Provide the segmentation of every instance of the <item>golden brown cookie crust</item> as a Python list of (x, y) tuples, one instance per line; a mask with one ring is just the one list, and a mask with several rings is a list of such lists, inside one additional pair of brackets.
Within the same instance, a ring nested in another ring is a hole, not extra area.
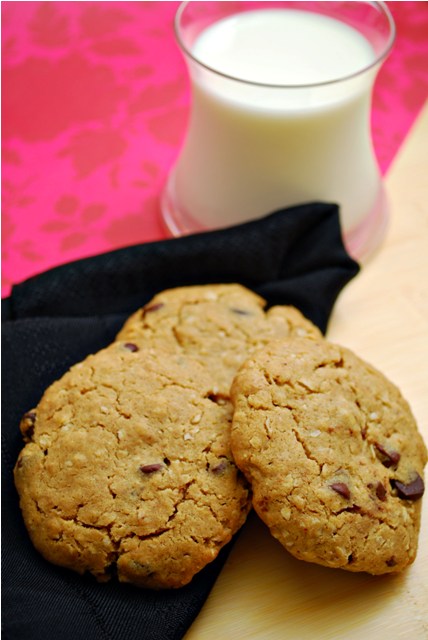
[(231, 403), (216, 396), (211, 379), (200, 365), (192, 359), (170, 351), (118, 341), (74, 367), (46, 391), (37, 408), (24, 416), (21, 426), (27, 444), (21, 452), (15, 468), (15, 481), (25, 522), (35, 547), (50, 561), (82, 573), (89, 571), (101, 582), (117, 572), (119, 580), (150, 588), (181, 587), (214, 558), (244, 522), (250, 505), (248, 485), (233, 463), (230, 448)]
[(232, 449), (236, 462), (253, 486), (253, 506), (274, 535), (288, 551), (298, 558), (327, 566), (378, 574), (400, 571), (413, 562), (416, 554), (420, 519), (423, 470), (427, 459), (426, 449), (408, 405), (397, 388), (378, 371), (345, 348), (323, 341), (297, 339), (272, 343), (249, 358), (236, 377), (232, 389), (232, 398), (235, 408), (232, 430)]
[(255, 293), (238, 284), (214, 284), (169, 289), (158, 294), (144, 307), (131, 316), (118, 334), (118, 340), (135, 342), (148, 341), (153, 345), (168, 344), (169, 348), (192, 355), (216, 378), (219, 395), (228, 398), (234, 375), (246, 358), (256, 349), (273, 340), (294, 336), (311, 336), (320, 339), (321, 331), (292, 306), (276, 306), (265, 311), (266, 301)]

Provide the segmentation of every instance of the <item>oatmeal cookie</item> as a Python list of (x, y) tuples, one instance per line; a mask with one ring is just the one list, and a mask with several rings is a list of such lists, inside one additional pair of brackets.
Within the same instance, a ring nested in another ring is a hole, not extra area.
[(232, 427), (232, 449), (236, 463), (252, 485), (254, 509), (285, 548), (297, 558), (327, 566), (376, 574), (400, 571), (413, 562), (417, 548), (422, 496), (424, 490), (423, 471), (427, 458), (427, 451), (408, 404), (398, 389), (377, 370), (346, 349), (328, 342), (297, 339), (272, 343), (249, 358), (236, 376), (232, 389), (232, 399), (235, 409)]
[(72, 368), (63, 377), (48, 388), (37, 407), (24, 416), (20, 426), (26, 442), (15, 467), (15, 481), (25, 522), (34, 546), (51, 562), (81, 573), (90, 572), (101, 582), (116, 574), (120, 581), (151, 588), (176, 588), (188, 583), (193, 575), (214, 559), (244, 522), (250, 505), (249, 487), (235, 465), (230, 452), (231, 402), (217, 397), (211, 378), (199, 363), (189, 357), (160, 347), (139, 346), (131, 342), (118, 341)]
[(270, 341), (291, 336), (306, 336), (321, 337), (321, 332), (293, 306), (275, 306), (265, 311), (266, 301), (250, 290), (238, 284), (219, 284), (182, 287), (167, 290), (158, 294), (144, 307), (130, 317), (118, 335), (118, 339), (135, 342), (150, 341), (153, 345), (166, 343), (170, 346), (195, 358), (208, 370), (216, 381), (218, 395), (230, 398), (230, 386), (237, 369), (254, 350)]

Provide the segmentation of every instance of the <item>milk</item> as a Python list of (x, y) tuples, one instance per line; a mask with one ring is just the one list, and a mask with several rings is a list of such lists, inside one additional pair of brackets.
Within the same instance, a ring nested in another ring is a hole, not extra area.
[(372, 209), (378, 197), (380, 178), (372, 147), (369, 126), (370, 95), (375, 70), (357, 73), (373, 64), (375, 54), (368, 41), (354, 29), (332, 18), (299, 10), (263, 9), (239, 14), (221, 20), (203, 31), (194, 42), (188, 61), (192, 81), (193, 105), (186, 140), (170, 181), (170, 194), (175, 204), (196, 229), (222, 227), (259, 217), (282, 207), (312, 200), (321, 200), (340, 203), (344, 232), (355, 230)]
[(373, 62), (374, 52), (368, 41), (358, 32), (344, 23), (320, 14), (288, 9), (265, 9), (233, 15), (214, 24), (197, 38), (192, 48), (192, 52), (196, 59), (219, 72), (248, 81), (279, 85), (303, 85), (330, 81), (356, 72)]

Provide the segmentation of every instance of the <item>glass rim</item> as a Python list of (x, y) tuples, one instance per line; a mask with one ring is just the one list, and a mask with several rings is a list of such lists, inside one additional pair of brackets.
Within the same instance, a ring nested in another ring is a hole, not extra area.
[(194, 62), (201, 67), (218, 76), (230, 81), (237, 82), (245, 85), (269, 89), (292, 89), (297, 90), (321, 87), (325, 87), (354, 79), (360, 76), (374, 68), (378, 65), (387, 57), (391, 50), (395, 41), (396, 35), (396, 26), (392, 15), (386, 3), (382, 1), (376, 2), (368, 2), (360, 1), (378, 8), (386, 18), (389, 29), (389, 36), (384, 47), (371, 63), (352, 73), (343, 75), (333, 79), (324, 81), (300, 84), (290, 84), (268, 83), (257, 81), (244, 79), (234, 75), (222, 72), (198, 59), (186, 45), (180, 33), (180, 21), (183, 14), (188, 5), (193, 4), (193, 0), (186, 0), (180, 4), (176, 12), (174, 20), (174, 30), (176, 39), (183, 53)]

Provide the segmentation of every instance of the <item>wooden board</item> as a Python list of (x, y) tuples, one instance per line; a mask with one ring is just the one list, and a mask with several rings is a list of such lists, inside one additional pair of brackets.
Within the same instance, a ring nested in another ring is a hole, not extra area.
[[(186, 636), (186, 640), (218, 640), (224, 638), (252, 640), (331, 640), (428, 639), (428, 491), (424, 497), (423, 517), (418, 556), (412, 567), (402, 574), (377, 577), (329, 569), (295, 560), (271, 537), (266, 528), (253, 513), (244, 528), (206, 604)], [(388, 235), (381, 248), (340, 296), (331, 319), (328, 334), (329, 339), (347, 346), (381, 370), (399, 386), (412, 407), (421, 431), (428, 443), (428, 104), (419, 118), (385, 180), (391, 213)]]

